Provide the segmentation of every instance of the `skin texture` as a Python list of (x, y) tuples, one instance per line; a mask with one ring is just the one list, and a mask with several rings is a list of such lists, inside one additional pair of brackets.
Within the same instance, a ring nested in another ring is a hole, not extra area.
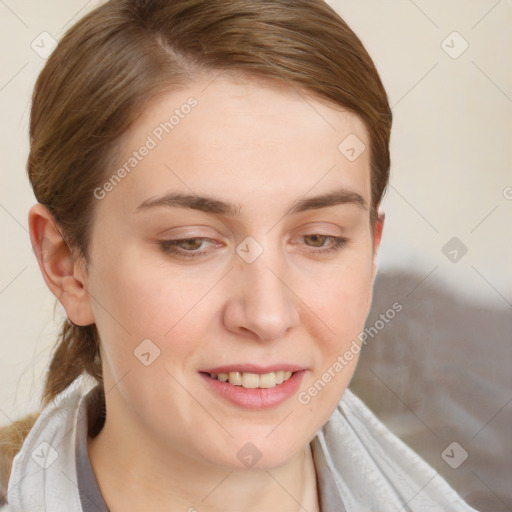
[[(317, 510), (315, 478), (309, 442), (328, 419), (350, 381), (357, 362), (356, 356), (305, 406), (294, 395), (283, 403), (265, 410), (249, 410), (231, 404), (209, 390), (198, 371), (226, 364), (298, 364), (306, 370), (298, 392), (306, 390), (346, 351), (362, 329), (369, 310), (383, 218), (370, 225), (370, 157), (368, 149), (351, 162), (337, 148), (349, 134), (355, 134), (369, 148), (367, 131), (357, 115), (330, 107), (293, 89), (217, 76), (199, 79), (185, 89), (156, 99), (119, 142), (116, 166), (106, 171), (107, 180), (143, 144), (156, 127), (193, 96), (198, 104), (160, 142), (142, 159), (103, 199), (96, 199), (88, 267), (71, 256), (42, 204), (33, 206), (29, 219), (33, 245), (45, 238), (55, 247), (53, 258), (39, 263), (47, 284), (66, 309), (69, 319), (80, 326), (95, 322), (100, 333), (107, 412), (105, 427), (89, 444), (90, 459), (106, 501), (112, 512), (138, 510), (259, 511)], [(136, 210), (140, 204), (171, 192), (205, 196), (237, 204), (240, 212), (235, 216), (164, 206)], [(351, 203), (286, 214), (293, 202), (329, 192), (341, 187), (362, 196), (367, 206)], [(238, 245), (251, 235), (264, 250), (253, 263), (247, 263), (235, 252)], [(181, 242), (181, 253), (200, 252), (196, 258), (163, 252), (158, 241), (207, 237), (211, 242)], [(161, 354), (147, 367), (133, 353), (144, 339), (151, 339)], [(262, 457), (252, 469), (245, 468), (236, 453), (248, 442), (254, 443)], [(344, 248), (322, 253), (333, 246), (331, 239), (310, 237), (315, 234), (347, 238)]]

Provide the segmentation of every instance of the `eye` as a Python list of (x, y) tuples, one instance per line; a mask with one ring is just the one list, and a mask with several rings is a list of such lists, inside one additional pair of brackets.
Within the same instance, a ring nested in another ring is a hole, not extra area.
[(201, 256), (208, 254), (208, 250), (204, 250), (209, 246), (214, 246), (219, 247), (223, 245), (207, 237), (194, 237), (190, 238), (173, 240), (162, 240), (158, 242), (161, 251), (166, 254), (170, 254), (178, 257), (191, 258)]
[[(219, 248), (224, 245), (212, 239), (205, 237), (194, 237), (189, 238), (172, 240), (162, 240), (158, 241), (159, 248), (164, 254), (171, 255), (178, 258), (194, 258), (209, 255), (213, 248)], [(313, 255), (325, 254), (339, 251), (347, 245), (349, 239), (334, 236), (314, 233), (302, 236), (298, 239), (304, 241), (304, 245), (308, 248), (307, 252)]]
[(343, 237), (338, 237), (330, 235), (318, 234), (309, 234), (302, 237), (301, 238), (306, 242), (306, 246), (315, 249), (308, 252), (315, 254), (320, 254), (333, 252), (338, 251), (345, 247), (348, 243), (348, 239)]

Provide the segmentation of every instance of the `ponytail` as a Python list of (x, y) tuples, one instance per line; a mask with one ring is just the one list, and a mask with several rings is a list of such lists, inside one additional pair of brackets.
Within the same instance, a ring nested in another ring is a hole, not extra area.
[(43, 406), (47, 405), (52, 399), (65, 389), (80, 375), (85, 371), (99, 381), (103, 383), (101, 364), (98, 347), (98, 336), (95, 324), (84, 326), (76, 326), (67, 319), (63, 323), (57, 344), (54, 350), (45, 381), (42, 399)]

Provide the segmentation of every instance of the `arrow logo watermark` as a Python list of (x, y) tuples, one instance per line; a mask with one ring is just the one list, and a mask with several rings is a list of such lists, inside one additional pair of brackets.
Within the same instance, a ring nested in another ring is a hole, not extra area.
[(242, 241), (236, 248), (236, 252), (245, 262), (250, 263), (254, 262), (263, 252), (263, 248), (253, 237), (249, 236)]
[(45, 31), (42, 31), (31, 43), (31, 47), (41, 58), (46, 59), (49, 57), (57, 45), (57, 41), (52, 35)]
[(248, 468), (252, 468), (262, 457), (262, 452), (251, 442), (247, 442), (237, 453), (237, 458)]
[(452, 31), (441, 43), (441, 48), (453, 59), (457, 59), (469, 48), (469, 43), (456, 31)]
[(454, 236), (442, 247), (442, 253), (453, 263), (457, 263), (465, 256), (468, 251), (467, 247), (459, 238)]
[(468, 453), (460, 444), (456, 442), (452, 442), (441, 454), (441, 458), (453, 469), (457, 469), (468, 457)]
[(149, 366), (160, 356), (161, 352), (159, 348), (152, 340), (148, 339), (144, 339), (135, 349), (133, 353), (138, 360), (145, 366)]
[(356, 134), (351, 133), (339, 144), (338, 149), (350, 162), (354, 161), (366, 150), (366, 146), (360, 138), (355, 135)]
[(52, 465), (58, 458), (58, 453), (48, 442), (44, 441), (37, 446), (33, 451), (31, 455), (32, 459), (43, 469), (46, 469)]

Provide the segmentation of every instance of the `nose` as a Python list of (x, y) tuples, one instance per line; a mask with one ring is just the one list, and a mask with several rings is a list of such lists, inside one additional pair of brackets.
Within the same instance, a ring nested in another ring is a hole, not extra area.
[(300, 301), (285, 278), (287, 274), (282, 268), (273, 264), (271, 269), (264, 254), (251, 264), (240, 260), (231, 275), (230, 295), (224, 311), (224, 324), (229, 331), (244, 337), (251, 336), (262, 341), (269, 341), (281, 338), (290, 330), (299, 324), (300, 318), (298, 306)]

